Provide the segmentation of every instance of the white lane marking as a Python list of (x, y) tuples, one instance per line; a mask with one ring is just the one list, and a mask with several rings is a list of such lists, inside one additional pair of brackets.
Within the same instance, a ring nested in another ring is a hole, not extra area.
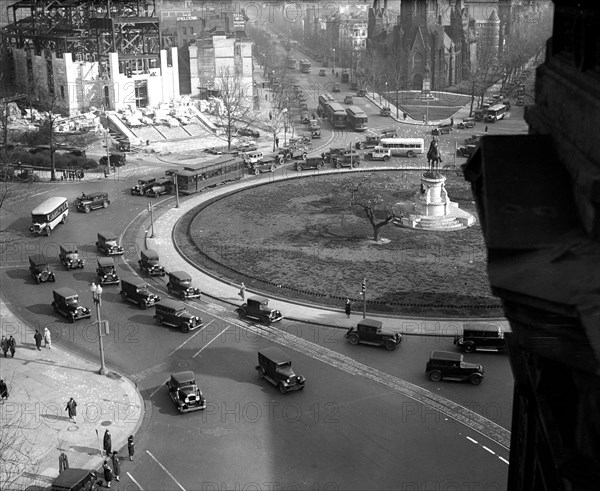
[(147, 450), (146, 449), (146, 453), (160, 466), (182, 491), (186, 491), (185, 489), (175, 478), (152, 454), (152, 453)]
[(509, 463), (509, 461), (505, 459), (504, 458), (499, 456), (499, 459), (508, 465)]
[(478, 442), (472, 438), (467, 436), (466, 438), (476, 444), (478, 444)]
[(149, 397), (150, 399), (160, 390), (161, 390), (168, 381), (168, 379), (166, 380), (158, 386), (156, 390), (151, 393)]
[(482, 445), (482, 448), (487, 451), (493, 455), (495, 455), (495, 452), (487, 447)]
[(167, 356), (170, 356), (185, 345), (185, 344), (191, 340), (197, 335), (204, 329), (213, 322), (214, 322), (214, 319), (204, 326), (191, 336), (189, 337), (182, 343), (168, 354)]
[(227, 327), (216, 336), (211, 340), (203, 347), (196, 353), (191, 357), (194, 358), (198, 355), (214, 341), (217, 339), (225, 332), (230, 328), (228, 327)]
[(126, 472), (127, 476), (137, 485), (140, 491), (144, 491), (142, 487), (133, 477), (129, 472)]

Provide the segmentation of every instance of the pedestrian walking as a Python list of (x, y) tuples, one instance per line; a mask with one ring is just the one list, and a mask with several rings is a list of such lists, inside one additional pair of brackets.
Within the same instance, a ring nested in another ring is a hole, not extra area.
[(41, 344), (43, 336), (42, 335), (39, 331), (39, 330), (36, 329), (34, 336), (34, 339), (36, 344), (37, 350), (41, 351)]
[(242, 282), (240, 287), (239, 296), (241, 297), (244, 302), (245, 300), (245, 295), (246, 287), (244, 283)]
[(74, 422), (76, 425), (76, 416), (77, 414), (76, 410), (77, 404), (75, 400), (71, 397), (66, 406), (66, 411), (68, 411), (68, 415), (70, 420)]
[(113, 451), (111, 459), (112, 459), (113, 471), (116, 482), (120, 481), (119, 477), (120, 473), (120, 459), (117, 451)]
[(276, 137), (275, 139), (276, 147), (279, 148), (279, 137)]
[(106, 482), (106, 487), (109, 488), (111, 487), (112, 477), (113, 479), (113, 473), (108, 464), (108, 460), (105, 460), (103, 466), (104, 478)]
[(454, 125), (454, 120), (452, 116), (450, 120), (451, 124), (451, 127), (455, 126)]
[(485, 129), (485, 133), (486, 135), (488, 131), (488, 127), (486, 124)]
[(8, 388), (6, 383), (5, 383), (3, 379), (0, 379), (0, 398), (2, 402), (9, 397)]
[(11, 335), (8, 340), (8, 348), (10, 351), (12, 359), (13, 358), (16, 350), (16, 341), (13, 337), (12, 335)]
[(45, 347), (51, 348), (51, 334), (47, 326), (44, 329), (44, 333), (43, 335), (45, 343)]
[(109, 430), (107, 429), (105, 432), (103, 440), (104, 449), (108, 457), (109, 456), (110, 458), (112, 451), (112, 438)]
[(345, 312), (347, 316), (347, 318), (350, 318), (351, 310), (351, 303), (350, 299), (347, 298), (346, 300), (345, 307)]
[(403, 119), (406, 120), (407, 118), (407, 113), (405, 112), (403, 112)]
[(134, 440), (133, 435), (128, 436), (127, 444), (129, 459), (131, 461), (133, 461), (133, 457), (135, 452)]
[(7, 357), (8, 347), (8, 341), (4, 335), (3, 335), (0, 341), (0, 345), (3, 353), (5, 357)]

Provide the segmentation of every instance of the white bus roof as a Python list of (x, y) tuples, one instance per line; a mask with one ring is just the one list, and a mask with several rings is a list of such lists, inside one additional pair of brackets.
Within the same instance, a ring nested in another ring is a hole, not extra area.
[(487, 111), (496, 111), (500, 110), (505, 109), (505, 105), (503, 104), (497, 104), (487, 108)]
[(396, 143), (415, 144), (419, 144), (424, 145), (424, 139), (422, 138), (382, 138), (381, 140), (381, 144), (390, 143)]
[(49, 213), (54, 210), (64, 202), (67, 201), (67, 197), (51, 197), (46, 200), (32, 210), (32, 215), (44, 215)]

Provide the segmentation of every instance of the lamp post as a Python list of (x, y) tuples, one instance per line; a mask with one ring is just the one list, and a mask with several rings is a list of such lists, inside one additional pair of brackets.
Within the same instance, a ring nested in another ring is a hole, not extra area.
[(153, 216), (153, 204), (154, 203), (150, 202), (148, 204), (148, 211), (150, 212), (151, 222), (151, 231), (150, 238), (153, 238), (154, 236)]
[(178, 181), (178, 176), (177, 172), (173, 174), (173, 176), (175, 183), (176, 204), (175, 208), (179, 208), (180, 204), (179, 198)]
[(332, 48), (333, 54), (333, 69), (335, 72), (335, 60), (336, 62), (335, 55), (336, 49), (334, 48)]
[(101, 361), (101, 366), (98, 372), (101, 375), (105, 375), (106, 371), (104, 357), (103, 337), (101, 323), (100, 307), (102, 299), (102, 289), (101, 285), (97, 285), (93, 282), (90, 288), (92, 294), (94, 303), (96, 307), (96, 311), (98, 330), (99, 341), (99, 345)]
[(389, 102), (387, 98), (387, 93), (388, 83), (386, 80), (385, 85), (385, 95), (386, 103), (386, 107), (389, 107)]

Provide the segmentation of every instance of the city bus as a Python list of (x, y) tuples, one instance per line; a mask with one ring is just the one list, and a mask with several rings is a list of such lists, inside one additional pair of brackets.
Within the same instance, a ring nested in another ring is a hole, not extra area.
[(318, 96), (318, 103), (317, 114), (321, 117), (326, 116), (327, 112), (326, 111), (326, 107), (329, 102), (335, 102), (335, 98), (328, 93), (324, 93)]
[(424, 139), (420, 138), (381, 138), (381, 146), (385, 149), (390, 149), (392, 156), (399, 156), (414, 157), (418, 154), (424, 154)]
[(301, 59), (300, 62), (300, 71), (303, 73), (310, 73), (311, 65), (310, 61), (306, 59)]
[(497, 104), (490, 107), (486, 110), (485, 122), (494, 123), (499, 120), (504, 118), (506, 111), (506, 106), (503, 104)]
[(328, 120), (333, 128), (346, 128), (346, 112), (342, 105), (337, 102), (328, 102), (326, 105), (326, 115)]
[(293, 57), (288, 57), (286, 63), (287, 68), (290, 69), (296, 69), (297, 67), (297, 60)]
[(367, 130), (368, 118), (362, 109), (357, 106), (352, 105), (346, 109), (347, 121), (348, 126), (358, 132)]
[(32, 225), (29, 230), (37, 235), (44, 235), (49, 236), (51, 231), (60, 223), (65, 223), (69, 213), (67, 197), (50, 197), (32, 210)]

